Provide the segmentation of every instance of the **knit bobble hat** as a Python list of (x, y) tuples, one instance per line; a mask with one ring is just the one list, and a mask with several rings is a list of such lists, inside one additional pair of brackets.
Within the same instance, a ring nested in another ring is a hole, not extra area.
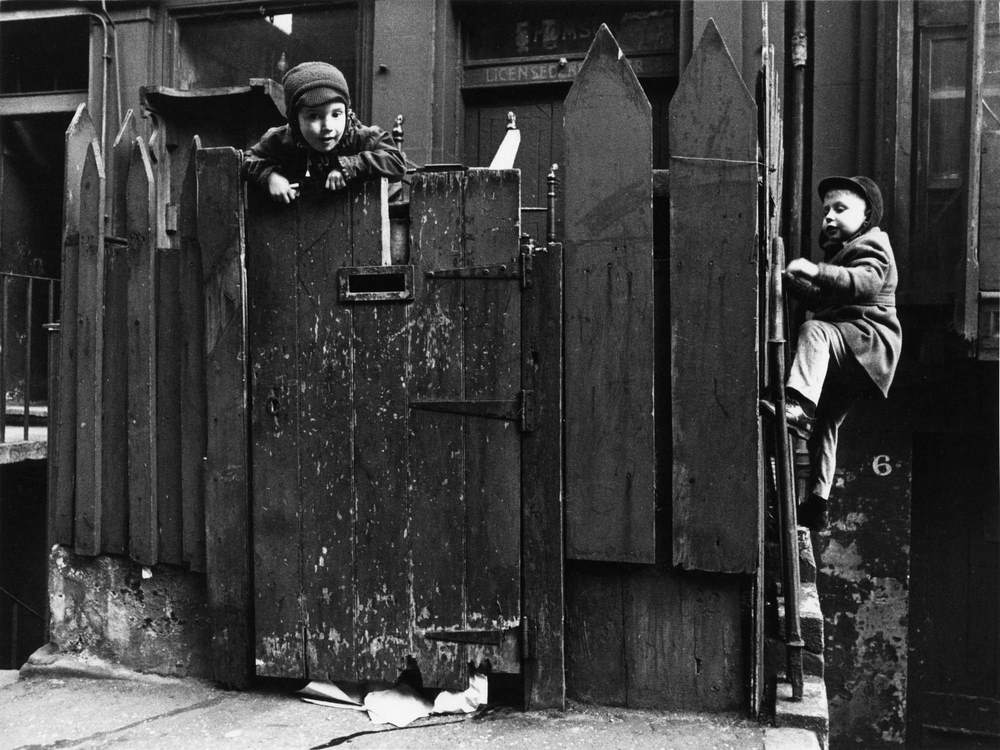
[(833, 176), (822, 179), (819, 183), (818, 188), (819, 197), (821, 201), (829, 191), (841, 189), (850, 191), (860, 196), (865, 200), (867, 207), (867, 217), (864, 229), (879, 226), (883, 217), (884, 206), (881, 192), (877, 185), (871, 178), (864, 176), (845, 177), (841, 176)]
[(328, 63), (319, 61), (312, 61), (299, 64), (288, 70), (283, 79), (283, 84), (287, 117), (292, 122), (297, 109), (303, 102), (303, 98), (312, 91), (317, 93), (309, 97), (306, 103), (312, 106), (340, 99), (350, 108), (350, 98), (348, 84), (342, 72), (336, 67)]

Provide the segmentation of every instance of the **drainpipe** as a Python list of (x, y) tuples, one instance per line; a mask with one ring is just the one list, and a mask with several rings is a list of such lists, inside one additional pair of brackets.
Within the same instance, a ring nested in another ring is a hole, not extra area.
[(789, 258), (802, 257), (802, 220), (804, 205), (803, 178), (804, 172), (804, 97), (807, 54), (806, 11), (806, 0), (795, 0), (792, 7), (792, 32), (791, 45), (792, 73), (791, 110), (791, 158), (790, 173), (791, 191), (788, 222)]
[[(798, 258), (803, 256), (803, 218), (805, 211), (806, 194), (804, 188), (805, 160), (804, 151), (805, 131), (805, 85), (808, 39), (806, 27), (806, 0), (796, 0), (792, 5), (791, 65), (791, 87), (790, 166), (788, 177), (790, 184), (790, 196), (788, 212), (788, 259)], [(800, 496), (805, 492), (809, 469), (809, 456), (803, 441), (796, 439), (794, 443), (794, 470), (796, 496)]]

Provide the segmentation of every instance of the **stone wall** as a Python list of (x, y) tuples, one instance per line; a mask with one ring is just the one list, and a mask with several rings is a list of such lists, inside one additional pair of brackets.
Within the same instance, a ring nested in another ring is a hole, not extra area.
[(51, 549), (49, 563), (49, 596), (51, 615), (51, 640), (62, 652), (105, 659), (136, 671), (165, 675), (210, 677), (209, 643), (210, 639), (204, 576), (169, 566), (144, 567), (124, 557), (105, 555), (91, 558), (76, 555), (57, 544)]

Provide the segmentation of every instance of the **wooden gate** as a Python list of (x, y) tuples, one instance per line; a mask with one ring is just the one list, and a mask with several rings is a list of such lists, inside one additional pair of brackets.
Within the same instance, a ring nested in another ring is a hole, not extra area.
[[(347, 194), (306, 194), (292, 206), (275, 205), (253, 194), (245, 222), (249, 345), (254, 638), (256, 673), (263, 676), (392, 680), (414, 658), (427, 685), (462, 686), (468, 663), (489, 660), (494, 671), (522, 673), (527, 683), (526, 701), (537, 704), (562, 703), (561, 544), (559, 480), (559, 246), (538, 250), (519, 238), (519, 172), (476, 169), (415, 175), (411, 191), (410, 265), (383, 265), (383, 203), (377, 182)], [(536, 637), (530, 623), (539, 619), (557, 624)]]

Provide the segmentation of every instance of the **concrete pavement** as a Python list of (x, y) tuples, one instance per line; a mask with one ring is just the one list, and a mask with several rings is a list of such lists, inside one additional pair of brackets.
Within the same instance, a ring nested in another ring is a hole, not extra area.
[(27, 665), (21, 672), (0, 672), (0, 748), (24, 750), (114, 748), (148, 750), (198, 750), (218, 748), (284, 750), (318, 750), (322, 748), (493, 749), (526, 748), (541, 750), (600, 748), (630, 750), (768, 749), (805, 750), (818, 747), (813, 733), (792, 729), (770, 729), (739, 716), (647, 711), (575, 705), (564, 711), (521, 712), (508, 708), (486, 708), (467, 716), (434, 716), (402, 728), (373, 724), (364, 713), (310, 704), (276, 688), (244, 692), (226, 691), (204, 681), (140, 675), (106, 665), (61, 659), (44, 666)]

